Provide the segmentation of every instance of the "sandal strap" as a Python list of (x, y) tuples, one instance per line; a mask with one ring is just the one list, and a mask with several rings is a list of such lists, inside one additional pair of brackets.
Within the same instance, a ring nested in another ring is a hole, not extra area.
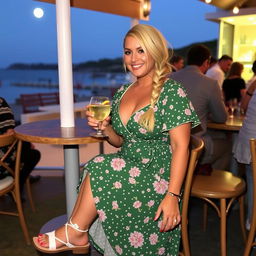
[(68, 232), (67, 228), (68, 224), (67, 222), (65, 225), (65, 234), (67, 242), (64, 241), (55, 236), (55, 230), (51, 232), (46, 233), (47, 236), (48, 234), (49, 240), (49, 249), (52, 250), (56, 250), (56, 240), (70, 248), (76, 247), (74, 245), (69, 242)]
[(81, 230), (77, 224), (73, 224), (70, 218), (70, 223), (66, 223), (65, 226), (65, 232), (66, 240), (67, 242), (64, 241), (55, 236), (55, 230), (51, 232), (46, 233), (47, 236), (48, 234), (49, 240), (49, 249), (52, 250), (56, 250), (56, 240), (70, 248), (76, 247), (74, 245), (69, 242), (68, 227), (69, 226), (76, 230), (80, 232), (88, 232), (88, 228), (87, 230)]
[(81, 230), (78, 225), (79, 224), (74, 223), (76, 224), (72, 223), (71, 219), (68, 221), (71, 223), (67, 223), (67, 225), (80, 232), (88, 232), (88, 229), (84, 230)]

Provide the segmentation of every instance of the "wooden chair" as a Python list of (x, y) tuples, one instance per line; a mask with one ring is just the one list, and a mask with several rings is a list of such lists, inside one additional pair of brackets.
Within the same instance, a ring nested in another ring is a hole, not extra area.
[(31, 113), (39, 111), (38, 108), (40, 106), (41, 102), (40, 97), (38, 93), (34, 94), (21, 94), (20, 96), (21, 104), (23, 112), (24, 113)]
[(254, 138), (255, 139), (250, 139), (251, 156), (252, 160), (252, 164), (253, 188), (253, 210), (252, 214), (251, 225), (246, 244), (244, 252), (244, 256), (249, 256), (251, 251), (252, 247), (256, 245), (255, 237), (256, 233), (256, 139)]
[(190, 249), (188, 235), (188, 230), (187, 226), (188, 222), (188, 208), (191, 189), (192, 180), (194, 171), (201, 152), (202, 152), (204, 145), (204, 143), (202, 139), (192, 136), (191, 135), (190, 146), (190, 156), (188, 165), (187, 170), (187, 172), (184, 184), (183, 201), (182, 205), (181, 224), (181, 234), (182, 238), (183, 252), (180, 253), (180, 255), (190, 256)]
[[(204, 208), (204, 216), (203, 225), (204, 229), (206, 228), (207, 214), (207, 203), (213, 206), (213, 207), (217, 212), (220, 219), (220, 240), (221, 256), (226, 256), (226, 221), (227, 215), (232, 204), (234, 200), (238, 199), (240, 208), (240, 222), (242, 233), (244, 240), (246, 240), (246, 234), (244, 222), (244, 195), (246, 188), (246, 184), (244, 180), (234, 175), (230, 172), (222, 170), (213, 170), (210, 176), (199, 175), (195, 175), (192, 183), (191, 194), (193, 196), (201, 199), (205, 201)], [(216, 199), (219, 203), (219, 206), (216, 202)]]
[[(30, 239), (26, 223), (24, 216), (21, 200), (19, 180), (20, 172), (20, 158), (21, 152), (22, 142), (17, 140), (14, 136), (14, 134), (6, 134), (4, 135), (0, 135), (0, 147), (8, 147), (8, 149), (4, 155), (0, 159), (0, 166), (4, 168), (8, 171), (11, 176), (7, 176), (6, 178), (0, 180), (0, 196), (6, 195), (7, 193), (11, 193), (15, 201), (17, 208), (17, 212), (5, 211), (0, 211), (0, 214), (15, 216), (19, 217), (20, 224), (24, 234), (27, 244), (30, 244)], [(13, 150), (17, 145), (16, 154), (15, 168), (10, 168), (6, 161), (11, 154)]]

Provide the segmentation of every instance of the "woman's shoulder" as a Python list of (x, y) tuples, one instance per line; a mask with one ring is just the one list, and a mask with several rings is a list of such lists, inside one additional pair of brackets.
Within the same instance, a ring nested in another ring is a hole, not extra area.
[(174, 94), (182, 94), (186, 95), (187, 94), (185, 89), (182, 85), (182, 84), (170, 78), (164, 83), (161, 94), (169, 94), (169, 96), (171, 92), (172, 96)]

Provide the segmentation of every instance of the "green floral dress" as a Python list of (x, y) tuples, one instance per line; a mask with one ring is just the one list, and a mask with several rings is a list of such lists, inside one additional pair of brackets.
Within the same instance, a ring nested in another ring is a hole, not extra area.
[(169, 232), (160, 232), (161, 219), (153, 221), (156, 211), (168, 188), (170, 172), (170, 164), (172, 157), (168, 131), (182, 124), (191, 122), (193, 127), (200, 123), (191, 103), (187, 98), (185, 91), (179, 84), (172, 80), (168, 80), (164, 85), (157, 104), (154, 109), (155, 113), (155, 127), (153, 132), (149, 132), (138, 124), (139, 117), (148, 109), (149, 105), (142, 108), (132, 115), (125, 126), (120, 119), (119, 110), (120, 101), (130, 85), (122, 86), (115, 95), (112, 102), (112, 125), (115, 131), (123, 137), (124, 141), (122, 147), (118, 153), (105, 155), (101, 154), (89, 161), (84, 167), (84, 174), (81, 181), (89, 171), (93, 195), (98, 213), (98, 217), (90, 229), (90, 237), (94, 246), (102, 253), (107, 256), (118, 255), (132, 256), (167, 255), (178, 255), (180, 236), (180, 226)]

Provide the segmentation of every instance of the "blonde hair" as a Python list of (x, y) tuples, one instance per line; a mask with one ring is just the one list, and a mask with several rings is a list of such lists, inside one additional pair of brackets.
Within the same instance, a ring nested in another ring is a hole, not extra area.
[(149, 131), (153, 131), (154, 127), (155, 120), (154, 115), (154, 107), (159, 97), (161, 90), (166, 79), (168, 75), (171, 71), (171, 66), (169, 62), (170, 57), (167, 45), (167, 42), (163, 36), (160, 31), (153, 27), (148, 25), (142, 24), (138, 24), (130, 29), (125, 36), (124, 41), (129, 36), (136, 38), (140, 43), (143, 50), (152, 57), (155, 62), (155, 73), (153, 77), (153, 81), (152, 85), (153, 87), (150, 102), (150, 108), (140, 117), (139, 124), (145, 128)]

